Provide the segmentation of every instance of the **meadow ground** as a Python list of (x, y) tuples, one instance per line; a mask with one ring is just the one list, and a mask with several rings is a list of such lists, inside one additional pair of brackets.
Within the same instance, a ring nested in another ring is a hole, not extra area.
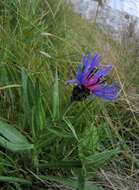
[[(133, 43), (126, 47), (124, 47), (102, 31), (93, 23), (89, 23), (79, 16), (74, 13), (69, 7), (64, 4), (63, 0), (2, 0), (0, 3), (0, 148), (0, 189), (5, 190), (23, 190), (64, 189), (69, 188), (83, 190), (122, 190), (124, 189), (135, 190), (139, 189), (139, 176), (138, 172), (139, 164), (139, 88), (139, 61)], [(70, 104), (70, 100), (71, 92), (73, 87), (66, 84), (66, 80), (74, 78), (77, 66), (80, 62), (82, 55), (90, 52), (92, 53), (96, 52), (100, 53), (102, 57), (102, 64), (112, 63), (114, 67), (110, 80), (115, 80), (119, 82), (121, 89), (119, 100), (115, 103), (107, 102), (95, 97), (89, 98), (84, 101)]]

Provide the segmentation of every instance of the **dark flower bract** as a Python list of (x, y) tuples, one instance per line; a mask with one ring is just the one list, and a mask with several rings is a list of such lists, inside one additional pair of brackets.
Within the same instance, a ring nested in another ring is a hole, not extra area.
[(107, 84), (107, 74), (108, 76), (112, 69), (112, 65), (111, 64), (107, 65), (104, 66), (100, 65), (100, 56), (99, 54), (95, 54), (92, 58), (91, 54), (90, 54), (86, 56), (83, 56), (81, 63), (82, 64), (79, 64), (76, 75), (76, 79), (72, 80), (69, 80), (66, 82), (70, 84), (74, 82), (75, 86), (73, 89), (71, 100), (74, 101), (80, 101), (84, 99), (89, 95), (92, 95), (97, 96), (103, 99), (104, 100), (112, 101), (116, 101), (118, 97), (118, 93), (120, 89), (119, 84), (118, 84), (115, 82), (110, 85)]

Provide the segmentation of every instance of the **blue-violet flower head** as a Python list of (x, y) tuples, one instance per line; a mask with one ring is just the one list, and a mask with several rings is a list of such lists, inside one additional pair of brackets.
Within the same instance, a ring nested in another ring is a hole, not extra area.
[(99, 54), (95, 54), (92, 58), (91, 54), (90, 54), (86, 56), (83, 56), (82, 60), (78, 67), (76, 74), (76, 79), (67, 81), (68, 84), (74, 83), (75, 85), (75, 87), (73, 89), (71, 99), (73, 101), (80, 101), (86, 98), (87, 96), (92, 95), (97, 96), (104, 100), (112, 101), (116, 101), (117, 100), (120, 88), (118, 83), (115, 82), (110, 85), (109, 85), (106, 83), (107, 79), (106, 77), (108, 76), (112, 69), (112, 65), (111, 64), (107, 65), (104, 66), (100, 65), (100, 56)]

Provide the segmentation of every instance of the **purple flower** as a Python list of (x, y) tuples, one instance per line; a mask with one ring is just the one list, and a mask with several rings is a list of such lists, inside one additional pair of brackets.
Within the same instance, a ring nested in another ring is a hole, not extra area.
[(73, 88), (71, 100), (74, 101), (79, 101), (85, 99), (88, 95), (92, 94), (91, 95), (97, 96), (103, 99), (103, 100), (116, 101), (118, 97), (118, 93), (120, 89), (119, 85), (116, 83), (109, 85), (106, 82), (106, 76), (110, 73), (112, 69), (112, 64), (104, 66), (100, 65), (100, 56), (99, 54), (95, 54), (92, 58), (91, 54), (90, 54), (86, 56), (83, 56), (81, 63), (82, 64), (79, 64), (76, 75), (76, 79), (72, 80), (68, 80), (67, 83), (74, 83), (76, 86)]

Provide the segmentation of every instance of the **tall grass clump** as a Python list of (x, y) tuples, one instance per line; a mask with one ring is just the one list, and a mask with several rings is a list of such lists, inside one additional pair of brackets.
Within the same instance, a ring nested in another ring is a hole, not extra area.
[[(128, 185), (122, 180), (126, 178), (134, 182), (132, 176), (137, 177), (136, 173), (139, 165), (137, 152), (139, 143), (138, 114), (136, 107), (138, 94), (137, 82), (126, 74), (131, 71), (132, 67), (133, 56), (129, 50), (125, 49), (111, 38), (107, 36), (94, 24), (90, 24), (78, 15), (74, 14), (70, 8), (61, 0), (29, 0), (1, 0), (0, 5), (0, 112), (0, 185), (1, 189), (35, 189), (64, 188), (92, 190), (113, 189), (119, 186)], [(96, 98), (88, 99), (84, 101), (75, 103), (70, 105), (70, 95), (73, 88), (66, 85), (65, 80), (73, 77), (77, 66), (83, 53), (89, 52), (100, 52), (103, 58), (103, 64), (110, 62), (114, 64), (114, 71), (112, 75), (121, 84), (121, 94), (117, 103), (104, 102)], [(130, 98), (133, 91), (135, 99)], [(116, 179), (120, 179), (117, 184)]]

